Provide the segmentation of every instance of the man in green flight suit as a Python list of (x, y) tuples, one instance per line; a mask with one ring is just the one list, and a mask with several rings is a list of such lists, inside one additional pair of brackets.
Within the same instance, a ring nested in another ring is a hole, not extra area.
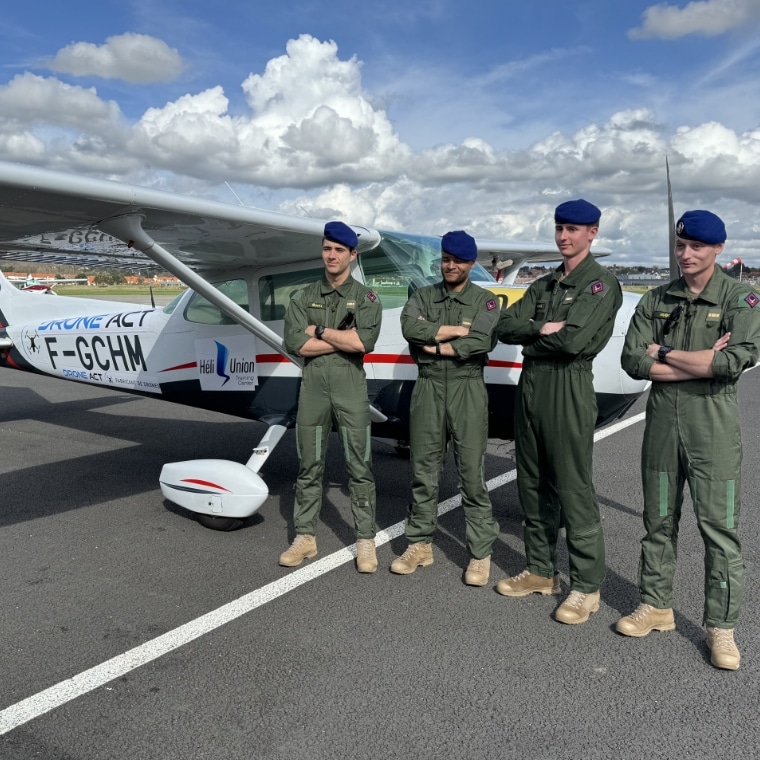
[(410, 413), (410, 442), (413, 501), (409, 508), (405, 531), (410, 546), (391, 565), (391, 572), (410, 575), (420, 566), (433, 564), (432, 537), (437, 525), (439, 477), (450, 437), (453, 443), (466, 523), (466, 539), (471, 558), (465, 574), (465, 584), (485, 586), (489, 580), (491, 548), (499, 532), (485, 483), (484, 468), (488, 429), (488, 399), (483, 376), (488, 352), (494, 347), (499, 308), (496, 296), (469, 281), (469, 277), (477, 259), (477, 247), (474, 239), (464, 231), (452, 231), (443, 236), (441, 266), (442, 282), (418, 289), (409, 299), (402, 312), (401, 326), (419, 373), (412, 395)]
[(654, 630), (673, 630), (672, 590), (684, 486), (688, 480), (698, 526), (705, 546), (704, 619), (713, 666), (736, 671), (741, 657), (732, 635), (741, 607), (744, 566), (737, 532), (740, 510), (742, 448), (736, 385), (743, 371), (755, 365), (760, 349), (760, 295), (752, 288), (725, 275), (715, 263), (724, 246), (727, 232), (721, 219), (707, 210), (687, 211), (676, 224), (676, 255), (683, 277), (646, 293), (641, 299), (627, 333), (622, 356), (622, 367), (633, 377), (653, 380), (647, 406), (641, 465), (643, 486), (645, 535), (640, 545), (639, 584), (642, 602), (635, 611), (617, 622), (618, 633), (641, 638)]
[(592, 481), (593, 432), (597, 416), (592, 370), (593, 359), (604, 347), (612, 334), (615, 316), (622, 303), (622, 292), (616, 277), (594, 260), (589, 248), (597, 234), (601, 212), (596, 206), (582, 199), (561, 203), (555, 211), (555, 240), (564, 263), (553, 272), (532, 283), (523, 297), (502, 313), (497, 331), (499, 339), (506, 343), (523, 345), (523, 366), (517, 389), (515, 412), (515, 437), (518, 493), (524, 516), (524, 538), (527, 568), (517, 576), (500, 580), (496, 591), (507, 596), (524, 597), (533, 593), (560, 594), (560, 585), (556, 567), (556, 545), (560, 526), (565, 525), (569, 558), (570, 594), (554, 613), (558, 621), (569, 624), (584, 623), (599, 607), (599, 589), (605, 574), (605, 555), (600, 513)]
[(374, 537), (376, 533), (375, 515), (376, 503), (375, 483), (371, 467), (370, 418), (366, 379), (363, 364), (364, 354), (372, 351), (380, 331), (382, 313), (380, 301), (374, 292), (352, 278), (349, 265), (357, 258), (358, 237), (352, 228), (341, 222), (328, 222), (325, 226), (322, 247), (324, 278), (303, 289), (291, 302), (285, 317), (284, 342), (288, 351), (305, 358), (296, 423), (296, 439), (300, 461), (294, 508), (295, 539), (279, 559), (281, 565), (292, 567), (317, 554), (315, 530), (322, 503), (322, 484), (327, 439), (334, 425), (340, 437), (348, 472), (351, 506), (356, 528), (357, 570), (363, 573), (375, 573), (377, 565)]

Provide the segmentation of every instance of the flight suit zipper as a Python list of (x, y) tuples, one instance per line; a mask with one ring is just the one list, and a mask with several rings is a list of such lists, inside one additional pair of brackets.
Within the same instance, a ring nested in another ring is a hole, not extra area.
[(555, 279), (550, 301), (551, 305), (551, 313), (547, 317), (546, 321), (549, 322), (554, 321), (554, 316), (556, 312), (557, 306), (557, 299), (556, 297), (560, 289), (560, 281), (557, 279)]

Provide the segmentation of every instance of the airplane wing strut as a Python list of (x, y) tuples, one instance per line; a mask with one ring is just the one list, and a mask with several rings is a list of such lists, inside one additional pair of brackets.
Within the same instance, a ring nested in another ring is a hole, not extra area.
[(152, 239), (144, 230), (142, 226), (143, 215), (135, 213), (111, 218), (98, 223), (98, 229), (121, 240), (131, 248), (136, 248), (204, 297), (240, 325), (247, 329), (266, 344), (298, 366), (303, 367), (303, 360), (299, 357), (289, 354), (285, 349), (282, 338), (202, 277), (180, 261)]
[[(287, 352), (281, 337), (170, 253), (147, 234), (142, 226), (143, 216), (139, 213), (132, 213), (109, 218), (98, 223), (97, 227), (104, 232), (122, 241), (130, 248), (136, 248), (208, 300), (235, 321), (297, 366), (303, 367), (303, 359)], [(373, 422), (386, 422), (388, 417), (370, 404), (370, 415)]]

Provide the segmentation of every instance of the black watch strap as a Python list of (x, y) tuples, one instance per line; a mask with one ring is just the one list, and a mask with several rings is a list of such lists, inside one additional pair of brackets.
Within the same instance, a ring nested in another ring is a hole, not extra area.
[(322, 340), (326, 328), (324, 325), (320, 325), (316, 327), (315, 332), (315, 337), (320, 340)]
[(665, 345), (661, 345), (658, 351), (657, 356), (659, 363), (666, 363), (666, 358), (668, 353), (673, 350), (673, 347)]

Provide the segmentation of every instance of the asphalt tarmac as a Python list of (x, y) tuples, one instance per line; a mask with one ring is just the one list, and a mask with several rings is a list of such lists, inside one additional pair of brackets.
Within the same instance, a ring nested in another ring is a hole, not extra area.
[[(676, 587), (676, 631), (633, 640), (614, 633), (614, 622), (637, 606), (638, 543), (642, 535), (639, 460), (643, 422), (632, 423), (596, 443), (595, 481), (604, 520), (608, 570), (599, 611), (583, 626), (566, 626), (552, 620), (558, 601), (553, 597), (504, 598), (493, 590), (497, 579), (521, 571), (525, 563), (511, 443), (491, 442), (486, 472), (501, 533), (493, 554), (492, 582), (485, 588), (466, 587), (462, 578), (467, 561), (461, 508), (442, 514), (432, 565), (404, 578), (387, 570), (406, 545), (398, 529), (410, 497), (409, 466), (389, 445), (376, 441), (373, 451), (379, 499), (378, 523), (394, 537), (378, 549), (380, 568), (375, 575), (358, 575), (346, 547), (354, 538), (340, 449), (331, 442), (317, 559), (296, 570), (278, 567), (277, 558), (290, 541), (296, 454), (291, 431), (261, 471), (272, 493), (261, 511), (236, 532), (205, 530), (190, 514), (164, 501), (157, 483), (163, 462), (204, 457), (245, 461), (265, 429), (260, 424), (43, 377), (0, 369), (0, 484), (0, 577), (2, 581), (0, 638), (0, 759), (5, 760), (193, 760), (449, 758), (623, 758), (756, 758), (760, 741), (757, 700), (760, 665), (758, 605), (760, 411), (760, 372), (750, 372), (741, 382), (745, 460), (741, 527), (747, 570), (744, 614), (736, 635), (743, 657), (739, 672), (718, 671), (710, 665), (702, 626), (703, 550), (688, 498), (682, 523)], [(442, 503), (457, 495), (451, 458), (440, 483)], [(567, 557), (561, 541), (563, 596), (567, 593)], [(643, 412), (642, 399), (626, 419)]]

